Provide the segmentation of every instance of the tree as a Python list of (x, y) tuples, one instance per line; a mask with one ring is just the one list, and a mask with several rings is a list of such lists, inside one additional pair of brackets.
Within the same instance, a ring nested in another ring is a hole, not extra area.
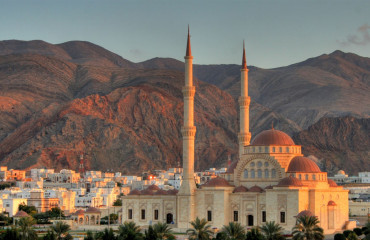
[(91, 231), (87, 231), (87, 236), (83, 238), (85, 239), (83, 240), (95, 240), (92, 232)]
[(25, 212), (30, 215), (33, 215), (37, 213), (37, 210), (35, 206), (29, 206), (24, 203), (22, 203), (18, 206), (18, 210), (21, 211), (21, 210)]
[(350, 230), (345, 230), (343, 233), (345, 235), (346, 239), (352, 231)]
[(192, 225), (192, 228), (187, 230), (186, 232), (189, 236), (190, 239), (195, 240), (208, 240), (213, 234), (213, 233), (210, 228), (211, 228), (211, 225), (207, 225), (207, 221), (205, 219), (201, 219), (201, 221), (198, 217), (195, 219), (196, 220), (189, 223)]
[(0, 225), (2, 226), (6, 226), (12, 223), (11, 218), (7, 216), (2, 213), (0, 215)]
[(122, 206), (122, 200), (119, 198), (115, 200), (113, 204), (113, 206)]
[(149, 226), (147, 230), (145, 230), (144, 236), (144, 240), (157, 240), (158, 237), (157, 234), (154, 229), (153, 226)]
[(346, 238), (343, 234), (339, 233), (338, 233), (334, 235), (334, 240), (346, 240)]
[(253, 228), (248, 231), (246, 235), (246, 240), (264, 240), (264, 236), (261, 233), (257, 227), (255, 228)]
[(168, 224), (160, 222), (159, 222), (155, 224), (154, 224), (153, 228), (158, 238), (162, 240), (171, 239), (175, 239), (175, 237), (172, 233), (172, 229), (170, 228)]
[(359, 239), (355, 232), (352, 232), (348, 235), (347, 240), (359, 240)]
[(283, 228), (278, 224), (273, 221), (269, 222), (267, 222), (260, 228), (262, 233), (266, 239), (267, 240), (277, 240), (282, 239), (282, 232)]
[(292, 235), (293, 233), (293, 240), (324, 240), (324, 238), (323, 229), (319, 226), (318, 225), (319, 221), (317, 217), (315, 216), (301, 216), (297, 218), (297, 223), (293, 229), (291, 230), (293, 230)]
[(230, 222), (229, 224), (225, 226), (225, 225), (223, 226), (222, 231), (225, 235), (227, 240), (245, 240), (246, 237), (244, 228), (242, 227), (240, 223)]
[(46, 235), (44, 235), (43, 240), (56, 240), (57, 237), (55, 233), (53, 232), (55, 231), (49, 230), (48, 231)]
[(362, 234), (362, 229), (360, 228), (354, 228), (353, 230), (356, 234), (357, 236), (361, 236)]
[(109, 228), (105, 228), (103, 232), (99, 232), (95, 235), (95, 239), (98, 240), (116, 240), (117, 238), (114, 234), (113, 230), (111, 229), (113, 228), (107, 229)]
[(138, 226), (133, 222), (125, 222), (123, 225), (119, 226), (118, 233), (119, 233), (118, 238), (120, 240), (142, 240), (143, 238), (143, 236), (141, 232), (139, 231), (141, 230), (139, 226)]
[(60, 218), (64, 218), (65, 216), (63, 211), (58, 207), (55, 207), (51, 209), (52, 210), (47, 211), (47, 216), (48, 214), (49, 218), (54, 218), (54, 219), (62, 217)]
[(23, 217), (18, 220), (17, 224), (20, 228), (20, 234), (22, 239), (25, 240), (36, 240), (38, 239), (37, 234), (32, 228), (32, 226), (37, 222), (31, 217)]
[(22, 240), (22, 239), (19, 233), (18, 229), (17, 229), (13, 227), (10, 227), (12, 228), (6, 230), (5, 232), (1, 234), (0, 239), (3, 240)]
[(61, 221), (57, 221), (54, 225), (51, 226), (51, 230), (56, 233), (57, 238), (55, 239), (60, 240), (65, 240), (70, 239), (71, 235), (67, 232), (70, 230), (70, 226), (67, 224)]

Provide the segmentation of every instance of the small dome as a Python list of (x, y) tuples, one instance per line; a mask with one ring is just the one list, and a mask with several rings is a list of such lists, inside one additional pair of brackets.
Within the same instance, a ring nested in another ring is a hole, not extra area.
[(72, 214), (73, 215), (82, 215), (86, 212), (83, 210), (79, 210), (77, 211)]
[(102, 212), (98, 209), (94, 207), (90, 207), (84, 212), (87, 213), (100, 213)]
[(167, 195), (168, 194), (167, 191), (161, 189), (157, 191), (153, 194), (156, 195)]
[(338, 173), (338, 175), (345, 175), (345, 171), (341, 170), (339, 170)]
[(167, 193), (169, 195), (176, 195), (178, 192), (178, 190), (174, 189), (170, 190), (168, 190)]
[(313, 217), (314, 215), (311, 211), (307, 210), (303, 210), (305, 211), (302, 211), (299, 213), (298, 214), (296, 217), (303, 217), (301, 216)]
[(238, 163), (238, 160), (235, 160), (235, 161), (231, 163), (226, 172), (226, 173), (230, 174), (234, 173), (234, 171)]
[(146, 189), (153, 191), (157, 191), (161, 189), (156, 185), (154, 184), (152, 185), (151, 185)]
[(248, 192), (248, 189), (246, 187), (242, 186), (240, 186), (236, 187), (233, 191), (233, 193), (246, 192)]
[(268, 189), (273, 189), (273, 186), (271, 185), (268, 186), (267, 187), (266, 185), (265, 190)]
[(290, 146), (295, 145), (295, 144), (291, 137), (285, 133), (281, 131), (273, 129), (269, 129), (271, 130), (267, 130), (263, 131), (257, 135), (256, 136), (253, 140), (251, 144), (252, 145), (258, 145), (267, 146), (271, 145)]
[(264, 191), (261, 187), (254, 185), (256, 186), (251, 187), (249, 190), (249, 192), (263, 192)]
[(328, 206), (336, 206), (337, 205), (334, 201), (330, 200), (328, 203)]
[(232, 187), (227, 180), (221, 177), (217, 177), (215, 178), (214, 178), (208, 181), (204, 184), (203, 183), (202, 187)]
[(300, 156), (296, 156), (298, 157), (294, 157), (290, 162), (287, 172), (297, 172), (314, 173), (318, 173), (322, 171), (320, 169), (315, 162), (308, 158)]
[(299, 179), (292, 176), (291, 176), (284, 178), (280, 180), (277, 186), (280, 187), (286, 187), (293, 186), (300, 187), (304, 185), (302, 183)]
[(130, 192), (128, 195), (140, 195), (141, 193), (139, 190), (135, 189), (131, 191)]
[(29, 216), (25, 211), (21, 210), (17, 212), (13, 217), (17, 217), (15, 218), (19, 217), (17, 218), (28, 217)]
[(142, 196), (143, 195), (153, 195), (154, 193), (154, 191), (153, 191), (148, 188), (144, 190), (143, 190), (140, 192)]
[(333, 179), (328, 179), (327, 181), (330, 187), (338, 187), (338, 186), (335, 181), (331, 180)]

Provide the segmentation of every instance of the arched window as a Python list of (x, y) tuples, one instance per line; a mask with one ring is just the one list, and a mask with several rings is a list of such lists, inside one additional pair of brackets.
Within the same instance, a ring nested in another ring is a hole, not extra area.
[(283, 151), (281, 146), (279, 149), (280, 154), (282, 151)]
[(289, 153), (289, 147), (286, 147), (286, 152)]
[(267, 169), (265, 169), (265, 178), (269, 178), (269, 170)]
[(312, 176), (313, 181), (314, 180), (316, 180), (316, 175), (314, 173)]
[(259, 161), (257, 164), (258, 167), (262, 167), (262, 162)]
[(309, 178), (308, 174), (305, 175), (305, 180), (308, 180)]
[(248, 170), (246, 169), (245, 168), (243, 176), (244, 178), (248, 178)]
[(260, 169), (256, 170), (258, 171), (258, 178), (262, 178), (262, 170)]
[(302, 178), (300, 173), (299, 176), (300, 181)]
[(255, 163), (253, 162), (249, 165), (252, 167), (256, 166), (255, 165)]
[(268, 161), (267, 163), (266, 161), (264, 164), (265, 167), (268, 167), (269, 165)]
[(269, 151), (268, 152), (268, 147), (266, 145), (265, 150), (265, 152), (268, 153)]
[(255, 153), (255, 147), (251, 148), (253, 149), (253, 153)]
[(251, 171), (251, 178), (255, 178), (255, 170), (253, 168)]
[(273, 147), (272, 150), (272, 152), (275, 152), (275, 147)]
[(259, 147), (259, 152), (262, 152), (262, 147)]
[(271, 178), (276, 178), (276, 171), (277, 170), (273, 169), (271, 171)]

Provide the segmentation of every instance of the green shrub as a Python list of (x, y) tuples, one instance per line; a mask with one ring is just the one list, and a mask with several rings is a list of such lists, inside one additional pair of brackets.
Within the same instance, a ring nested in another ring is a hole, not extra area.
[(349, 235), (349, 234), (353, 232), (354, 231), (348, 230), (346, 230), (342, 233), (344, 234), (347, 239)]
[(346, 240), (346, 238), (343, 234), (339, 233), (337, 233), (336, 235), (335, 233), (334, 240)]
[(362, 229), (358, 228), (354, 228), (353, 231), (357, 236), (361, 236), (362, 234)]

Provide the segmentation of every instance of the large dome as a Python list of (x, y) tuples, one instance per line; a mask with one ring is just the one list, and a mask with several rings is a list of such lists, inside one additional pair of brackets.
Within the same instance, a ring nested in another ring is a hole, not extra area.
[(292, 140), (290, 136), (283, 132), (278, 130), (272, 129), (268, 130), (263, 131), (256, 136), (252, 141), (251, 145), (259, 145), (266, 146), (273, 145), (290, 146), (295, 145), (294, 141)]
[(294, 157), (290, 162), (287, 172), (297, 172), (316, 173), (321, 172), (320, 168), (319, 168), (315, 162), (308, 158), (300, 156), (296, 156), (298, 157)]

